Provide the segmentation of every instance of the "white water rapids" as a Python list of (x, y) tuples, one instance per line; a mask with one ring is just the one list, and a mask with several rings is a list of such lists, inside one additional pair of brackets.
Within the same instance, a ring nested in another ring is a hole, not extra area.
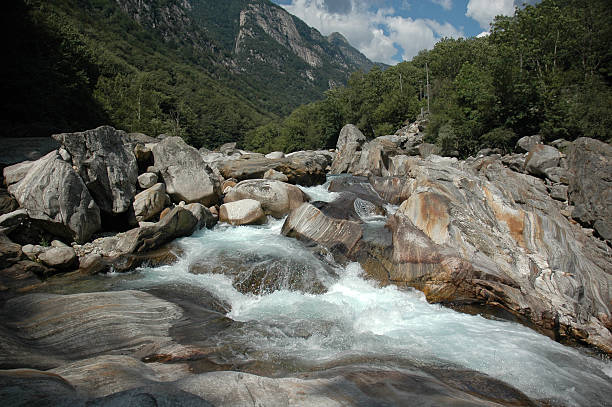
[[(280, 235), (283, 220), (272, 220), (265, 226), (233, 227), (221, 224), (212, 230), (205, 230), (178, 241), (184, 252), (177, 264), (162, 267), (141, 269), (142, 279), (125, 283), (133, 289), (163, 283), (181, 282), (209, 292), (232, 306), (227, 316), (237, 321), (256, 322), (261, 329), (242, 331), (244, 343), (270, 358), (291, 358), (309, 363), (324, 363), (328, 361), (360, 356), (379, 360), (400, 359), (432, 365), (468, 368), (484, 373), (512, 385), (533, 399), (549, 399), (565, 405), (605, 405), (612, 402), (612, 364), (560, 344), (519, 324), (460, 313), (440, 306), (427, 303), (422, 292), (401, 289), (391, 286), (380, 288), (375, 283), (362, 279), (359, 264), (332, 268), (299, 242)], [(235, 280), (221, 273), (192, 274), (189, 270), (194, 263), (205, 264), (211, 267), (229, 257), (237, 261), (254, 257), (260, 260), (270, 258), (288, 273), (306, 273), (306, 278), (316, 278), (328, 290), (315, 294), (284, 288), (258, 295), (240, 293), (233, 285)], [(316, 199), (330, 199), (323, 186), (307, 190)]]

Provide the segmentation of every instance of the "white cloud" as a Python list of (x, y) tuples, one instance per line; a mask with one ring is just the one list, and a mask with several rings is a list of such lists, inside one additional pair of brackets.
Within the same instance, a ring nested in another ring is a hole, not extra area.
[(439, 5), (446, 10), (451, 10), (452, 8), (452, 0), (430, 0), (434, 3)]
[(430, 49), (441, 37), (459, 37), (464, 36), (463, 32), (446, 22), (442, 23), (428, 19), (415, 19), (395, 15), (395, 10), (391, 8), (380, 8), (375, 12), (371, 10), (372, 1), (363, 0), (351, 0), (351, 6), (342, 7), (344, 13), (330, 12), (330, 0), (292, 0), (291, 4), (282, 6), (288, 11), (305, 21), (309, 25), (315, 27), (324, 35), (328, 35), (333, 32), (339, 32), (347, 38), (349, 42), (367, 56), (370, 60), (392, 64), (398, 63), (396, 56), (399, 51), (399, 47), (403, 48), (402, 58), (408, 60), (424, 49)]
[(495, 16), (500, 15), (514, 15), (514, 0), (469, 0), (467, 7), (466, 16), (470, 17), (477, 21), (483, 29), (488, 29)]

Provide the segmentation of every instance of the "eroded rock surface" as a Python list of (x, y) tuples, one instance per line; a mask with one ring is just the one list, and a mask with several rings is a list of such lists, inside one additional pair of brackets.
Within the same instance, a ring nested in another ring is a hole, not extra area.
[(152, 147), (156, 168), (160, 171), (168, 193), (176, 203), (183, 201), (187, 203), (201, 203), (207, 206), (217, 203), (218, 199), (218, 189), (210, 175), (211, 171), (196, 149), (188, 145), (179, 137), (168, 137)]
[(298, 207), (308, 199), (300, 188), (280, 181), (272, 180), (256, 179), (243, 181), (231, 188), (224, 198), (225, 203), (233, 202), (245, 199), (252, 199), (260, 202), (263, 210), (266, 215), (271, 215), (276, 218), (280, 218), (286, 215), (289, 211)]
[(77, 170), (101, 210), (110, 214), (122, 214), (130, 209), (136, 190), (138, 171), (138, 165), (126, 133), (108, 126), (104, 126), (83, 132), (58, 134), (53, 136), (71, 156), (72, 164)]
[(81, 243), (87, 241), (101, 226), (100, 210), (82, 179), (67, 162), (63, 161), (57, 152), (53, 151), (34, 163), (24, 178), (19, 182), (10, 186), (9, 191), (17, 200), (21, 208), (26, 209), (29, 217), (38, 220), (42, 226), (52, 234)]

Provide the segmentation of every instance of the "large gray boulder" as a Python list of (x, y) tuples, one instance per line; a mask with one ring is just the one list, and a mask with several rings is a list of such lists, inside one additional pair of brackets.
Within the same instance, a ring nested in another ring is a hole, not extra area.
[(68, 246), (62, 247), (52, 247), (38, 255), (38, 259), (45, 265), (52, 268), (62, 270), (69, 270), (78, 266), (78, 259), (73, 248)]
[(333, 174), (339, 174), (348, 171), (352, 163), (359, 161), (361, 154), (360, 152), (362, 144), (366, 142), (366, 138), (360, 130), (355, 126), (351, 124), (346, 124), (340, 132), (336, 148), (337, 150), (337, 154), (332, 163), (330, 173)]
[(100, 210), (83, 181), (68, 162), (63, 161), (57, 152), (53, 151), (34, 163), (27, 175), (19, 182), (9, 187), (9, 191), (17, 200), (21, 208), (26, 209), (30, 218), (38, 220), (42, 226), (52, 234), (58, 236), (78, 242), (86, 242), (92, 234), (99, 230), (101, 225)]
[(72, 163), (85, 183), (94, 199), (102, 211), (111, 214), (122, 214), (130, 209), (137, 187), (138, 167), (133, 151), (126, 133), (109, 126), (103, 126), (98, 128), (82, 132), (57, 134), (53, 136), (71, 156)]
[(188, 145), (179, 137), (168, 137), (152, 147), (155, 163), (155, 167), (159, 170), (166, 185), (167, 192), (175, 202), (185, 201), (187, 203), (201, 203), (206, 206), (214, 205), (218, 200), (217, 188), (210, 176), (210, 170), (196, 149)]
[(546, 171), (554, 167), (558, 167), (562, 156), (560, 152), (555, 148), (551, 146), (541, 144), (537, 144), (532, 146), (530, 151), (526, 158), (525, 167), (526, 172), (532, 175), (540, 177), (546, 177)]
[(520, 152), (524, 152), (529, 153), (533, 147), (539, 144), (542, 144), (542, 139), (541, 135), (535, 135), (533, 136), (525, 136), (519, 139), (516, 144), (516, 150)]
[(277, 218), (281, 218), (294, 209), (298, 207), (308, 199), (301, 189), (295, 186), (280, 181), (259, 179), (243, 181), (234, 186), (226, 195), (224, 198), (225, 203), (233, 202), (245, 199), (252, 199), (261, 203), (262, 208), (267, 215), (271, 215)]
[(568, 162), (569, 170), (573, 175), (569, 180), (569, 202), (575, 206), (572, 217), (589, 226), (593, 226), (600, 236), (612, 243), (612, 146), (597, 140), (588, 138), (578, 138), (568, 150)]
[(133, 204), (134, 212), (137, 221), (146, 221), (155, 217), (160, 213), (169, 202), (169, 198), (166, 193), (165, 184), (159, 183), (136, 195)]

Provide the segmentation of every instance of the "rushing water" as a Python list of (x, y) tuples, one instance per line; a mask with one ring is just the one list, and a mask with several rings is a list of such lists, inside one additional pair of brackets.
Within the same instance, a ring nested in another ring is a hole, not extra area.
[[(273, 360), (291, 360), (296, 367), (323, 366), (335, 360), (408, 361), (413, 364), (473, 369), (512, 385), (533, 399), (544, 399), (567, 405), (607, 405), (612, 399), (612, 368), (609, 362), (588, 356), (575, 349), (564, 346), (519, 324), (464, 314), (427, 302), (422, 293), (414, 290), (402, 290), (392, 286), (380, 288), (374, 282), (363, 280), (359, 264), (339, 267), (327, 256), (281, 235), (282, 220), (271, 220), (267, 225), (242, 227), (219, 225), (178, 241), (183, 253), (180, 260), (172, 265), (137, 271), (139, 279), (125, 278), (124, 287), (141, 289), (163, 284), (180, 283), (211, 294), (229, 305), (228, 318), (247, 324), (247, 328), (216, 334), (215, 341), (243, 344), (253, 358)], [(304, 189), (314, 199), (327, 201), (334, 198), (323, 186)]]

